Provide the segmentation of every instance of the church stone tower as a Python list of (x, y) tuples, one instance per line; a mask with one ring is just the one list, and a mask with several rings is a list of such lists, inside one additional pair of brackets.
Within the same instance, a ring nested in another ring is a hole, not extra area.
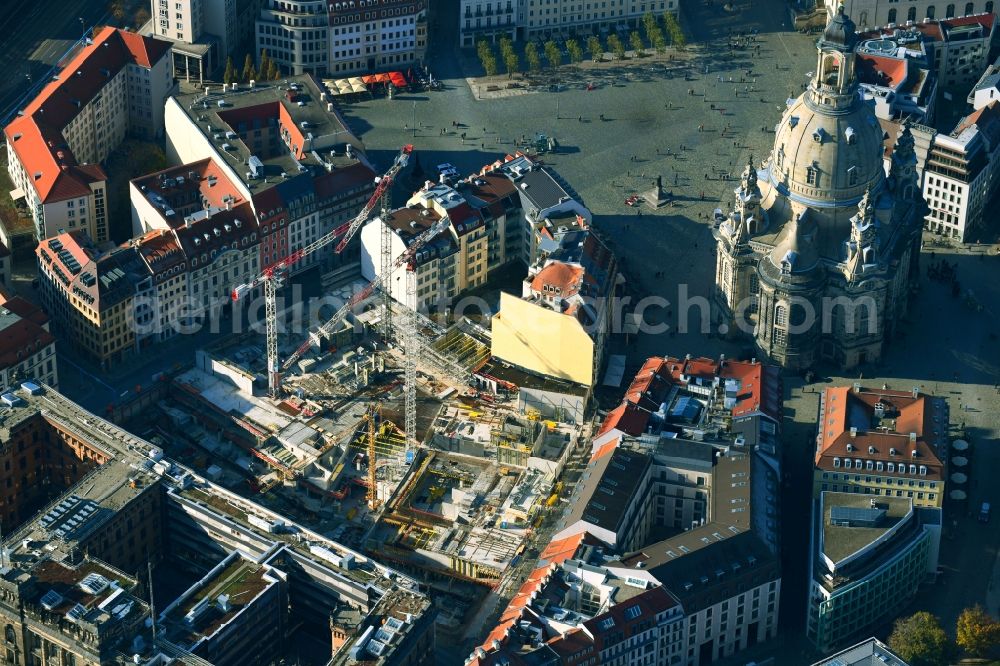
[(817, 71), (806, 92), (788, 106), (776, 128), (774, 147), (759, 172), (750, 163), (735, 194), (734, 209), (716, 231), (717, 249), (715, 316), (720, 329), (752, 336), (762, 355), (790, 369), (808, 368), (821, 359), (847, 368), (879, 358), (898, 318), (905, 314), (911, 283), (916, 274), (923, 203), (917, 186), (913, 140), (905, 124), (896, 144), (888, 177), (882, 168), (883, 134), (871, 107), (859, 94), (855, 70), (856, 31), (853, 22), (841, 11), (832, 17), (817, 44)]

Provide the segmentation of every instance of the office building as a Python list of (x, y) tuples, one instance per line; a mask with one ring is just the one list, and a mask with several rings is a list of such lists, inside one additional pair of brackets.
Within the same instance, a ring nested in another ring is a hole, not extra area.
[(483, 40), (494, 43), (506, 36), (515, 41), (534, 41), (539, 43), (552, 39), (560, 43), (572, 37), (582, 41), (593, 35), (605, 38), (611, 33), (616, 32), (624, 36), (630, 31), (640, 29), (642, 16), (649, 12), (659, 17), (668, 12), (677, 15), (680, 7), (678, 0), (661, 0), (649, 3), (631, 2), (610, 6), (598, 3), (586, 4), (556, 0), (531, 0), (513, 3), (509, 0), (462, 0), (459, 6), (459, 33), (462, 47), (468, 48)]
[(866, 388), (857, 383), (852, 387), (832, 387), (824, 390), (820, 401), (814, 479), (814, 493), (816, 497), (825, 491), (911, 499), (916, 507), (941, 507), (944, 501), (946, 480), (947, 439), (949, 412), (945, 399), (926, 395), (914, 389), (910, 392)]
[(108, 241), (109, 235), (106, 203), (107, 177), (100, 165), (127, 135), (152, 140), (162, 136), (164, 102), (175, 88), (168, 42), (106, 27), (82, 48), (5, 129), (8, 153), (8, 171), (15, 188), (14, 198), (24, 198), (34, 221), (36, 239), (40, 240), (65, 232), (82, 230), (99, 242)]
[[(24, 466), (10, 474), (3, 504), (6, 525), (3, 568), (0, 572), (0, 620), (5, 626), (5, 663), (23, 665), (43, 663), (159, 666), (166, 663), (269, 664), (293, 654), (301, 623), (351, 618), (351, 623), (331, 633), (330, 652), (319, 658), (353, 664), (363, 654), (375, 664), (423, 664), (434, 649), (434, 612), (428, 598), (416, 592), (415, 581), (263, 507), (200, 478), (168, 460), (157, 447), (76, 406), (49, 387), (27, 384), (6, 393), (0, 406), (2, 451), (14, 461), (25, 460)], [(194, 580), (157, 597), (157, 630), (151, 631), (148, 582), (126, 572), (147, 572), (147, 562), (178, 580)]]
[[(237, 207), (240, 201), (248, 202), (257, 218), (266, 258), (285, 256), (304, 247), (353, 218), (373, 192), (375, 174), (363, 151), (363, 145), (347, 128), (342, 118), (311, 76), (295, 76), (281, 82), (232, 85), (228, 89), (171, 97), (166, 104), (167, 157), (184, 166), (164, 175), (178, 187), (177, 176), (185, 177), (188, 170), (205, 176), (196, 183), (182, 182), (182, 189), (198, 190), (192, 203), (196, 206), (225, 205), (227, 193), (230, 206)], [(334, 243), (292, 265), (292, 273), (322, 265), (325, 270), (356, 274), (360, 268), (360, 241), (357, 235), (341, 254), (334, 254)], [(212, 167), (196, 166), (207, 158), (214, 162)], [(142, 191), (132, 188), (133, 199)]]
[(870, 638), (851, 647), (841, 651), (817, 662), (812, 666), (874, 666), (879, 663), (888, 666), (910, 666), (900, 658), (883, 643), (875, 638)]
[(921, 583), (937, 569), (942, 522), (940, 507), (918, 507), (907, 497), (878, 497), (826, 491), (814, 503), (810, 584), (806, 634), (819, 650), (827, 652), (870, 633), (903, 611), (912, 599)]
[(265, 49), (281, 70), (292, 75), (309, 74), (320, 77), (330, 74), (336, 76), (371, 73), (393, 69), (403, 69), (422, 64), (427, 46), (427, 9), (424, 0), (350, 0), (330, 2), (311, 0), (294, 3), (267, 0), (256, 21), (257, 51)]
[(988, 221), (987, 206), (997, 189), (997, 170), (1000, 163), (1000, 103), (992, 102), (961, 119), (951, 133), (936, 133), (925, 163), (923, 192), (928, 208), (924, 221), (925, 228), (938, 235), (965, 243), (984, 230)]

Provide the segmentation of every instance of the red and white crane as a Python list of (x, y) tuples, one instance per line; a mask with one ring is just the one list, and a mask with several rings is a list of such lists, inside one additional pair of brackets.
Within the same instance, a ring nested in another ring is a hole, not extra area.
[(341, 238), (335, 249), (339, 255), (364, 223), (382, 198), (387, 193), (399, 171), (407, 165), (413, 146), (408, 144), (403, 147), (386, 173), (376, 179), (375, 190), (361, 211), (351, 220), (303, 247), (269, 265), (250, 281), (236, 286), (231, 293), (232, 300), (236, 301), (263, 284), (265, 301), (266, 344), (269, 394), (276, 398), (280, 392), (280, 374), (277, 345), (276, 292), (290, 267), (312, 253), (328, 245), (336, 239)]

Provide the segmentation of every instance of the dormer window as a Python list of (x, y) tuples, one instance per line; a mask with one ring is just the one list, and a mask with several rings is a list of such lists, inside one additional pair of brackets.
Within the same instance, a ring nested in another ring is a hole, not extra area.
[(845, 139), (848, 145), (854, 145), (856, 142), (856, 133), (852, 127), (848, 127), (845, 131)]
[(853, 165), (847, 169), (848, 178), (848, 182), (849, 186), (856, 186), (858, 182), (858, 170), (857, 166)]
[(814, 142), (818, 143), (822, 143), (825, 136), (825, 132), (822, 128), (818, 128), (820, 129), (815, 130), (812, 135)]

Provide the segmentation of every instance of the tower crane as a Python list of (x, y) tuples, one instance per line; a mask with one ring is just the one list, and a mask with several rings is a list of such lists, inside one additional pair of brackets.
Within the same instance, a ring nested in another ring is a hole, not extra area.
[(268, 369), (268, 385), (270, 397), (277, 397), (280, 393), (281, 372), (291, 364), (287, 362), (280, 370), (277, 347), (276, 292), (290, 267), (312, 253), (328, 245), (336, 239), (342, 238), (335, 248), (337, 254), (341, 253), (359, 229), (364, 224), (375, 207), (389, 191), (395, 177), (407, 164), (414, 147), (409, 144), (403, 146), (390, 168), (380, 177), (376, 178), (376, 188), (366, 204), (354, 218), (301, 248), (267, 266), (258, 275), (247, 282), (236, 286), (231, 293), (231, 299), (235, 302), (257, 287), (263, 285), (265, 301), (266, 346)]
[(313, 337), (320, 339), (331, 334), (353, 308), (366, 299), (386, 282), (391, 274), (400, 267), (411, 263), (419, 250), (423, 248), (426, 243), (447, 229), (450, 225), (450, 218), (444, 217), (416, 237), (410, 244), (392, 263), (388, 272), (380, 273), (367, 285), (355, 294), (328, 320), (323, 324), (292, 354), (288, 357), (280, 367), (280, 371), (284, 372), (300, 358), (311, 346)]

